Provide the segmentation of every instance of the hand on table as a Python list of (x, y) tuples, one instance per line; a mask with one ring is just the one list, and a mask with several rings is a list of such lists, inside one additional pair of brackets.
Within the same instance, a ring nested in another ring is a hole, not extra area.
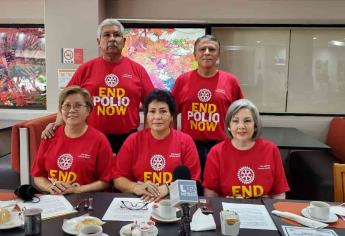
[(48, 188), (49, 193), (52, 194), (56, 194), (56, 195), (60, 194), (77, 193), (78, 193), (78, 191), (77, 189), (80, 185), (77, 183), (72, 183), (60, 181), (52, 181), (52, 183)]

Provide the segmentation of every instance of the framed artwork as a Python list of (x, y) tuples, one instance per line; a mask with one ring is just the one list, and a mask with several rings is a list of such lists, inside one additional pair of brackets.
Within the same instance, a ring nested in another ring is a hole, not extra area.
[(42, 110), (46, 109), (46, 86), (47, 82), (46, 73), (45, 46), (45, 31), (43, 25), (0, 25), (0, 108), (15, 109), (38, 109)]
[(123, 51), (124, 55), (125, 55), (144, 66), (149, 74), (154, 86), (157, 88), (171, 90), (177, 77), (181, 74), (190, 70), (197, 68), (193, 53), (194, 43), (197, 38), (204, 35), (206, 31), (205, 27), (199, 26), (189, 27), (191, 26), (161, 26), (149, 25), (145, 26), (135, 25), (136, 26), (124, 24), (126, 29), (125, 28), (126, 45)]

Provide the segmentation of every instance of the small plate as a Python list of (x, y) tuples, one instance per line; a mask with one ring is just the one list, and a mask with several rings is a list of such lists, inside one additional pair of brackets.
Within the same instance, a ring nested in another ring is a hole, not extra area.
[(9, 229), (22, 226), (24, 225), (23, 219), (22, 218), (19, 214), (19, 212), (9, 212), (11, 213), (11, 217), (10, 221), (4, 224), (0, 224), (0, 230), (5, 229)]
[[(158, 209), (157, 208), (153, 208), (151, 215), (152, 218), (160, 222), (171, 223), (171, 222), (175, 222), (181, 219), (181, 217), (176, 218), (178, 217), (176, 217), (169, 219), (161, 217), (158, 213)], [(177, 207), (176, 210), (178, 210)]]
[(335, 213), (330, 212), (329, 218), (325, 220), (321, 220), (316, 218), (314, 218), (310, 216), (308, 208), (303, 208), (301, 212), (304, 217), (317, 221), (325, 223), (333, 223), (337, 221), (338, 219), (338, 218)]
[(331, 206), (330, 209), (331, 212), (338, 215), (345, 216), (345, 207), (341, 206)]
[[(154, 236), (157, 236), (158, 234), (158, 228), (156, 226), (152, 226), (154, 227)], [(123, 229), (125, 228), (122, 227), (119, 232), (120, 234), (120, 236), (127, 236), (127, 234), (124, 234)]]
[[(73, 235), (78, 235), (79, 233), (80, 232), (76, 229), (76, 225), (82, 221), (82, 220), (87, 219), (93, 219), (93, 220), (102, 222), (99, 218), (90, 216), (80, 216), (82, 217), (77, 217), (66, 220), (64, 220), (64, 222), (62, 226), (63, 231), (66, 233)], [(103, 235), (107, 235), (105, 234), (103, 233)], [(104, 225), (104, 222), (103, 223)]]

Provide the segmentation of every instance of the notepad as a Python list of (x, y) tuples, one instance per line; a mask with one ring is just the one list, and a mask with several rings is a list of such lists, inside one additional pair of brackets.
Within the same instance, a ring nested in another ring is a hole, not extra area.
[(70, 203), (64, 196), (60, 195), (41, 195), (40, 197), (39, 195), (40, 201), (38, 202), (24, 202), (20, 199), (17, 204), (21, 210), (26, 209), (37, 208), (41, 208), (42, 210), (42, 216), (41, 214), (42, 220), (43, 220), (60, 216), (77, 212)]

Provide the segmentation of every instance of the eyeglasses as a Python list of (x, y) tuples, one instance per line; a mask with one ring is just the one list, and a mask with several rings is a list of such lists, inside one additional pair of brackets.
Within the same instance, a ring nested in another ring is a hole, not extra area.
[(61, 107), (62, 110), (67, 111), (71, 110), (71, 108), (72, 108), (77, 111), (78, 111), (83, 107), (87, 107), (87, 105), (78, 103), (72, 104), (66, 103), (68, 104), (63, 104)]
[(125, 208), (129, 210), (148, 210), (148, 209), (147, 205), (151, 202), (137, 202), (125, 201), (121, 201), (122, 205), (120, 205), (121, 208)]

